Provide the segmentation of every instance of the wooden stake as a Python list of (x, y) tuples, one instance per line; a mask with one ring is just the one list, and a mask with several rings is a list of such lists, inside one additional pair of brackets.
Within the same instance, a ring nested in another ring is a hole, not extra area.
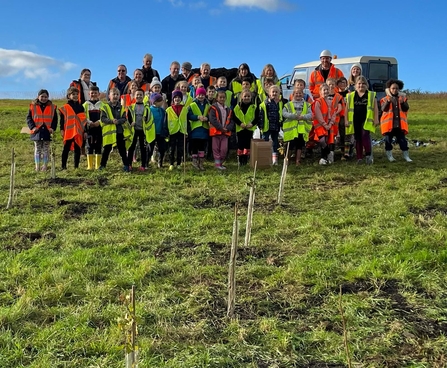
[(351, 368), (352, 366), (350, 354), (348, 338), (347, 333), (347, 325), (346, 320), (343, 309), (342, 302), (342, 285), (340, 285), (339, 302), (339, 310), (342, 318), (343, 334), (343, 340), (345, 351), (347, 362), (348, 368)]
[(9, 196), (7, 204), (6, 209), (8, 209), (12, 208), (13, 202), (15, 174), (15, 155), (14, 148), (12, 148), (11, 161), (10, 181), (10, 187)]
[(253, 211), (255, 196), (255, 178), (257, 166), (257, 160), (255, 163), (253, 178), (251, 185), (249, 198), (247, 214), (246, 230), (245, 237), (245, 241), (244, 246), (247, 247), (249, 246), (251, 238), (251, 231), (252, 225)]
[(239, 228), (237, 212), (237, 202), (235, 205), (233, 226), (232, 241), (231, 251), (230, 258), (229, 266), (228, 283), (228, 300), (227, 317), (231, 318), (235, 317), (234, 316), (236, 293), (235, 266), (236, 262), (237, 251)]
[(288, 164), (288, 160), (289, 148), (290, 142), (288, 142), (285, 156), (283, 164), (282, 172), (280, 182), (277, 200), (277, 202), (280, 206), (281, 205), (283, 197), (284, 185), (287, 172)]
[(56, 173), (55, 156), (55, 152), (53, 147), (52, 145), (51, 152), (51, 179), (55, 179), (56, 177)]
[[(184, 150), (183, 155), (184, 153), (183, 158), (183, 168), (184, 178), (186, 175), (186, 132), (184, 135), (184, 145), (183, 152)], [(187, 129), (186, 127), (185, 131)]]
[(126, 365), (126, 368), (137, 368), (138, 366), (137, 352), (136, 337), (137, 333), (136, 322), (135, 299), (135, 287), (133, 284), (130, 297), (131, 312), (130, 310), (131, 326), (131, 351), (127, 353), (125, 361)]

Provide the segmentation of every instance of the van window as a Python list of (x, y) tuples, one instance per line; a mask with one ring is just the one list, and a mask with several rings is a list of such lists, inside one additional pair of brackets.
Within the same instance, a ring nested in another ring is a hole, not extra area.
[(303, 79), (306, 83), (306, 87), (308, 83), (307, 76), (307, 69), (305, 68), (301, 68), (299, 69), (295, 69), (290, 84), (293, 85), (296, 79)]
[(382, 63), (370, 62), (369, 67), (369, 79), (372, 80), (380, 80), (385, 81), (389, 79), (389, 63)]

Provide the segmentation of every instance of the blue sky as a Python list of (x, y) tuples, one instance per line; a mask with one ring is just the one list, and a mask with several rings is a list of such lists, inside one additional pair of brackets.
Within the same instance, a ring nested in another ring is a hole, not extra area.
[(265, 64), (272, 62), (279, 76), (291, 72), (294, 65), (318, 59), (320, 51), (327, 48), (340, 57), (371, 55), (396, 57), (399, 63), (399, 75), (405, 84), (405, 88), (427, 91), (446, 91), (445, 62), (446, 51), (444, 46), (447, 33), (445, 14), (447, 3), (410, 0), (404, 2), (376, 1), (358, 1), (234, 0), (188, 0), (104, 1), (57, 1), (33, 2), (19, 0), (10, 2), (0, 24), (0, 91), (24, 91), (35, 93), (42, 87), (57, 92), (67, 88), (71, 80), (78, 79), (80, 70), (86, 68), (92, 69), (92, 80), (97, 82), (101, 89), (106, 89), (109, 80), (116, 76), (117, 64), (126, 64), (130, 77), (134, 69), (142, 66), (142, 59), (145, 53), (154, 54), (153, 67), (158, 70), (162, 78), (168, 74), (171, 61), (190, 61), (195, 68), (208, 61), (212, 67), (235, 67), (246, 61), (257, 76)]

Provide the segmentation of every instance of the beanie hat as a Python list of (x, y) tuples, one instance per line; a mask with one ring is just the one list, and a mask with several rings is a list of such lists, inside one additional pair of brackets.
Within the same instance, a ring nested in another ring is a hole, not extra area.
[(48, 90), (44, 89), (43, 89), (39, 90), (39, 91), (37, 95), (39, 96), (45, 94), (49, 97), (49, 93)]
[(161, 86), (161, 83), (157, 77), (153, 77), (152, 81), (150, 85), (150, 88), (153, 88), (153, 86), (157, 85)]
[(351, 66), (350, 71), (352, 75), (352, 70), (354, 67), (358, 67), (360, 70), (362, 75), (362, 67), (360, 63), (355, 63)]
[(183, 95), (181, 91), (177, 89), (173, 91), (172, 94), (172, 99), (173, 101), (175, 97), (181, 97), (179, 98), (183, 99)]
[(186, 68), (184, 69), (191, 71), (192, 69), (192, 64), (189, 62), (185, 62), (182, 64), (182, 68)]
[(153, 103), (159, 100), (162, 100), (163, 98), (161, 94), (157, 93), (152, 93), (150, 96), (150, 103), (153, 104), (155, 104)]
[(195, 95), (197, 96), (200, 95), (205, 95), (206, 97), (206, 92), (205, 88), (201, 87), (199, 87), (196, 91)]

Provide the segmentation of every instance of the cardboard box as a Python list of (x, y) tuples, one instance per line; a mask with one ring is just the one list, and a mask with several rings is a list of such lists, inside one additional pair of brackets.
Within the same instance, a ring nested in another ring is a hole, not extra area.
[(270, 168), (272, 164), (272, 141), (267, 142), (262, 139), (251, 139), (250, 156), (250, 167), (255, 168), (255, 163), (257, 160), (257, 168)]

